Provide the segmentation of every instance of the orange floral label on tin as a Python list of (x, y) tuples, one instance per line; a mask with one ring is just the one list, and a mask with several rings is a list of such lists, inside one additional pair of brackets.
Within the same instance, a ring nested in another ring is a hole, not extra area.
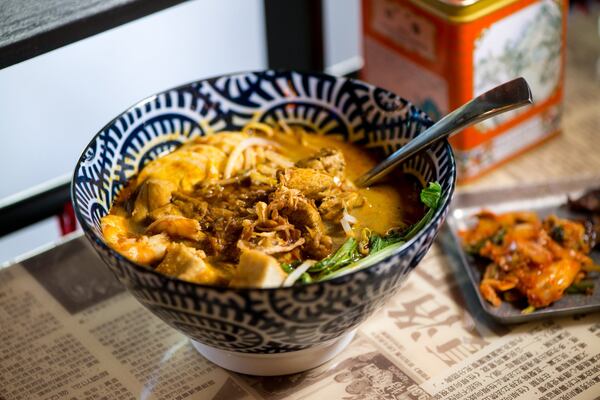
[[(422, 7), (422, 3), (405, 0), (363, 0), (363, 20), (365, 67), (362, 75), (365, 80), (386, 88), (410, 100), (436, 120), (476, 96), (503, 82), (522, 76), (530, 83), (535, 103), (531, 106), (498, 116), (465, 130), (450, 140), (457, 153), (460, 178), (470, 178), (554, 134), (559, 130), (564, 76), (564, 41), (568, 0), (520, 0), (506, 4), (467, 22), (457, 22)], [(552, 115), (552, 123), (539, 123), (548, 120), (548, 115)]]

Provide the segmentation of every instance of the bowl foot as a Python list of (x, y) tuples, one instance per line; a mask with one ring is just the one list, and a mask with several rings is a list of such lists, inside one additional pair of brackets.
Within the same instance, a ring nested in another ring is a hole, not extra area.
[(249, 354), (233, 352), (219, 349), (191, 340), (193, 345), (199, 353), (212, 362), (223, 368), (236, 372), (250, 375), (269, 376), (286, 375), (301, 372), (318, 366), (330, 360), (342, 351), (354, 337), (356, 331), (354, 330), (326, 343), (299, 351), (270, 354)]

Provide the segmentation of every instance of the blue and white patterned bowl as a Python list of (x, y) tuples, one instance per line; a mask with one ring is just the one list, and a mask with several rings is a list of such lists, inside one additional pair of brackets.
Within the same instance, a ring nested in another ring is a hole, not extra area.
[[(265, 374), (287, 373), (317, 365), (333, 355), (348, 341), (349, 334), (397, 291), (408, 273), (417, 265), (430, 247), (446, 215), (455, 184), (455, 167), (453, 154), (447, 142), (440, 143), (402, 165), (403, 172), (415, 175), (423, 182), (439, 181), (443, 189), (443, 200), (432, 221), (410, 241), (391, 256), (365, 269), (328, 281), (301, 286), (272, 289), (233, 289), (200, 285), (165, 276), (128, 260), (106, 245), (100, 229), (100, 219), (107, 214), (113, 201), (129, 179), (151, 160), (192, 138), (204, 135), (207, 131), (238, 130), (251, 119), (271, 123), (284, 119), (289, 125), (298, 124), (326, 134), (332, 134), (384, 156), (397, 149), (432, 123), (427, 116), (407, 101), (387, 91), (359, 81), (320, 74), (271, 70), (223, 76), (199, 81), (162, 92), (144, 100), (125, 111), (97, 133), (85, 149), (75, 168), (72, 186), (72, 198), (77, 217), (87, 237), (101, 257), (116, 276), (140, 302), (167, 323), (192, 339), (199, 350), (210, 359), (228, 368), (248, 373)], [(268, 369), (274, 358), (281, 360), (293, 360), (287, 369), (281, 361), (275, 370)]]

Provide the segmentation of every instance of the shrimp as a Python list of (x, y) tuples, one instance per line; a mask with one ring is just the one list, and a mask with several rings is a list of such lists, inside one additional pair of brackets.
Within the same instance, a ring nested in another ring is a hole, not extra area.
[(164, 233), (172, 237), (178, 237), (198, 241), (206, 236), (201, 232), (199, 223), (197, 220), (175, 215), (167, 215), (158, 219), (148, 226), (145, 232), (148, 233)]
[(106, 215), (101, 222), (101, 226), (104, 238), (109, 245), (130, 260), (145, 265), (152, 265), (163, 259), (169, 242), (168, 236), (163, 233), (150, 236), (135, 233), (126, 217), (115, 215)]

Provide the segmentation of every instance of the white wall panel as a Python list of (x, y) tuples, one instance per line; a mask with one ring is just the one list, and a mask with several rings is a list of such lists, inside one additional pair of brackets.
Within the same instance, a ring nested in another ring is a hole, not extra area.
[[(94, 134), (122, 110), (154, 92), (197, 79), (234, 71), (266, 68), (266, 47), (263, 4), (262, 0), (195, 0), (171, 8), (10, 67), (0, 70), (0, 199), (12, 194), (72, 171), (80, 152)], [(49, 220), (0, 239), (0, 263), (58, 237), (58, 222)]]
[(325, 62), (326, 72), (337, 75), (343, 75), (360, 69), (363, 65), (361, 46), (362, 35), (361, 20), (361, 4), (360, 0), (323, 0), (324, 42)]

